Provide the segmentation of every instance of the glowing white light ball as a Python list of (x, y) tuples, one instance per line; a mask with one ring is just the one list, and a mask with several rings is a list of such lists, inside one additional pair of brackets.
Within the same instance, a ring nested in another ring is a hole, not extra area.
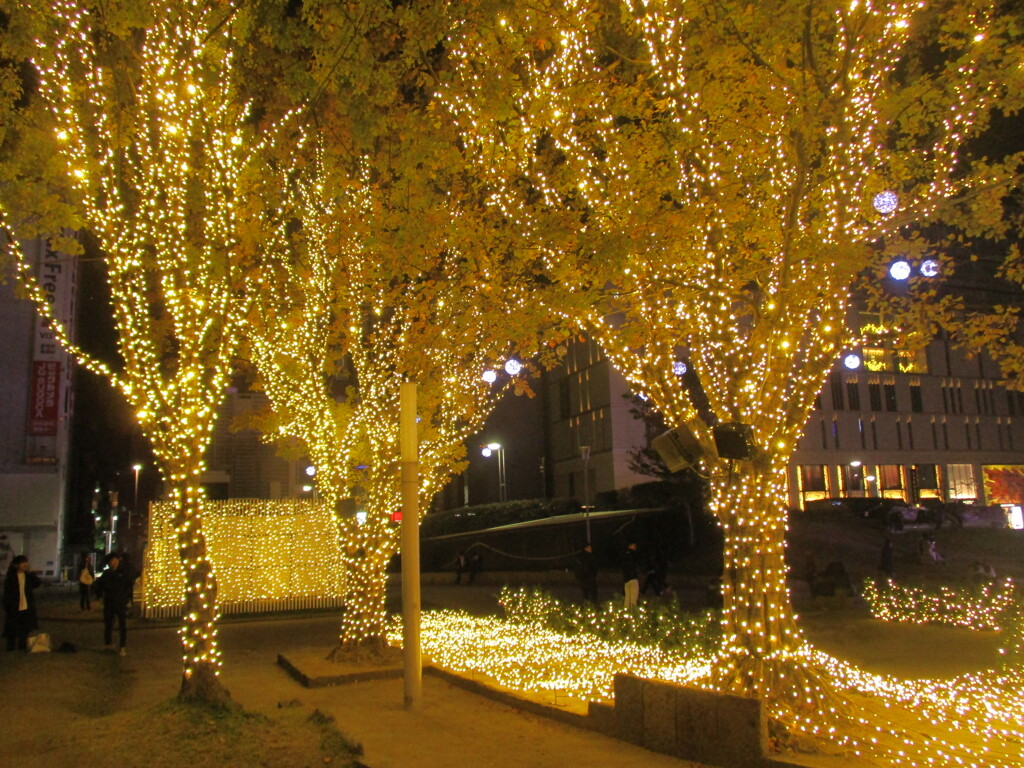
[(889, 274), (894, 280), (901, 281), (908, 279), (911, 273), (911, 267), (908, 261), (901, 260), (893, 263), (889, 269)]
[(873, 199), (873, 206), (880, 214), (889, 214), (893, 212), (897, 209), (899, 200), (897, 194), (891, 190), (887, 190), (877, 194)]

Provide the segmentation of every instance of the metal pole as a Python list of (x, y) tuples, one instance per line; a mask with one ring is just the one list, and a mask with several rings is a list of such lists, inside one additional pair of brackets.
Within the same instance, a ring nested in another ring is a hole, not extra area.
[(590, 446), (580, 446), (583, 462), (583, 504), (585, 520), (586, 534), (586, 542), (589, 546), (592, 542), (591, 537), (591, 530), (589, 512), (589, 473), (588, 469), (590, 454)]
[(508, 500), (505, 458), (505, 450), (503, 446), (498, 449), (499, 484), (499, 496), (501, 502), (507, 502)]
[(416, 428), (416, 384), (404, 382), (400, 388), (400, 420), (399, 424), (402, 516), (401, 529), (404, 698), (404, 709), (411, 711), (420, 710), (422, 703), (422, 660), (420, 638), (420, 619), (421, 605), (418, 512), (418, 458)]

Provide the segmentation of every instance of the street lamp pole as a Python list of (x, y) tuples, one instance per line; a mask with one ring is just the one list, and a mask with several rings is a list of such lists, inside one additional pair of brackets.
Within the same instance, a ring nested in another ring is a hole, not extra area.
[(503, 447), (500, 443), (492, 442), (484, 446), (481, 452), (484, 457), (489, 457), (494, 454), (497, 454), (499, 489), (499, 501), (504, 502), (508, 501), (506, 477), (505, 452)]
[(580, 449), (583, 462), (583, 505), (585, 521), (586, 535), (586, 542), (589, 546), (592, 542), (591, 537), (591, 530), (589, 512), (589, 473), (590, 445), (581, 445)]
[(136, 463), (132, 467), (134, 474), (134, 486), (133, 503), (128, 515), (128, 523), (127, 527), (131, 529), (131, 520), (132, 512), (137, 510), (138, 497), (139, 475), (142, 468), (141, 464)]

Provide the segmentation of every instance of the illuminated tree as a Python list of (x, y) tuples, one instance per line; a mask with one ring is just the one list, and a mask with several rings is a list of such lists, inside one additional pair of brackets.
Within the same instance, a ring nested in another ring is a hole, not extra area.
[(399, 529), (391, 517), (399, 508), (398, 398), (401, 381), (417, 383), (421, 511), (447, 479), (464, 467), (464, 441), (479, 431), (498, 398), (513, 381), (503, 371), (495, 384), (481, 378), (486, 369), (495, 374), (517, 348), (532, 351), (537, 345), (536, 312), (523, 310), (534, 279), (509, 269), (508, 238), (501, 217), (484, 205), (473, 174), (467, 173), (451, 125), (432, 116), (429, 89), (439, 58), (437, 49), (451, 21), (431, 3), (404, 5), (368, 2), (352, 7), (313, 3), (304, 5), (304, 17), (317, 34), (311, 36), (309, 70), (317, 84), (307, 95), (309, 105), (295, 147), (269, 168), (261, 200), (266, 234), (257, 245), (263, 261), (248, 330), (250, 354), (275, 414), (265, 429), (269, 438), (300, 442), (315, 466), (317, 493), (336, 509), (347, 563), (347, 598), (340, 631), (340, 649), (384, 644), (387, 565), (397, 549)]
[[(209, 563), (202, 525), (200, 476), (217, 409), (227, 386), (245, 312), (240, 292), (243, 274), (238, 259), (235, 201), (242, 168), (253, 149), (246, 123), (248, 106), (238, 99), (230, 33), (235, 9), (222, 3), (197, 0), (95, 7), (70, 0), (59, 0), (33, 8), (38, 26), (34, 62), (39, 74), (39, 94), (50, 110), (60, 154), (84, 227), (94, 237), (107, 269), (121, 360), (119, 367), (108, 366), (75, 346), (56, 320), (50, 318), (62, 342), (84, 367), (110, 380), (131, 405), (157, 459), (173, 503), (186, 595), (181, 635), (184, 657), (181, 696), (222, 703), (229, 697), (217, 678), (221, 662), (217, 639), (216, 580)], [(23, 273), (44, 314), (49, 314), (37, 286)]]
[[(274, 412), (269, 439), (299, 439), (316, 468), (316, 489), (325, 502), (335, 507), (346, 560), (346, 602), (340, 629), (340, 648), (384, 644), (387, 565), (397, 549), (399, 529), (392, 517), (400, 508), (398, 467), (398, 385), (405, 379), (418, 384), (419, 492), (421, 511), (450, 476), (464, 468), (464, 441), (479, 431), (505, 387), (481, 378), (487, 369), (495, 375), (519, 342), (513, 335), (511, 314), (523, 301), (522, 287), (509, 282), (498, 285), (501, 266), (472, 266), (488, 258), (485, 232), (469, 241), (465, 221), (449, 201), (459, 193), (453, 180), (431, 193), (418, 186), (401, 204), (389, 198), (388, 183), (373, 183), (372, 158), (355, 161), (351, 174), (343, 174), (344, 159), (314, 147), (315, 160), (287, 176), (287, 203), (266, 246), (270, 255), (256, 292), (260, 298), (249, 321), (249, 349)], [(410, 134), (413, 146), (426, 136)]]
[[(1020, 89), (1020, 46), (1007, 38), (1008, 25), (989, 2), (832, 2), (750, 3), (725, 0), (567, 0), (533, 5), (480, 3), (449, 49), (459, 68), (442, 90), (471, 157), (490, 175), (493, 203), (536, 248), (545, 249), (544, 274), (564, 291), (556, 307), (596, 338), (617, 369), (675, 425), (687, 425), (703, 446), (702, 470), (709, 480), (711, 505), (724, 532), (723, 645), (710, 684), (721, 690), (760, 696), (770, 702), (773, 715), (808, 733), (825, 732), (832, 703), (827, 676), (815, 663), (796, 623), (785, 581), (786, 467), (824, 379), (842, 352), (858, 342), (850, 327), (852, 286), (879, 261), (887, 238), (899, 237), (951, 198), (1001, 174), (966, 165), (960, 147), (987, 124), (992, 106)], [(712, 429), (732, 422), (751, 429), (751, 457), (736, 461), (719, 455)], [(700, 381), (700, 393), (677, 373), (676, 362), (686, 362)]]

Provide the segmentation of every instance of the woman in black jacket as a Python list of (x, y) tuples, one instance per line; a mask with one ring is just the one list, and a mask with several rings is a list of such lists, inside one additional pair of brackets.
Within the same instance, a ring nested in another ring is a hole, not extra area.
[(5, 626), (4, 631), (7, 652), (17, 649), (27, 651), (27, 640), (29, 633), (37, 629), (38, 625), (34, 592), (41, 584), (40, 578), (32, 572), (26, 556), (20, 555), (13, 559), (8, 569), (4, 584), (4, 596)]

